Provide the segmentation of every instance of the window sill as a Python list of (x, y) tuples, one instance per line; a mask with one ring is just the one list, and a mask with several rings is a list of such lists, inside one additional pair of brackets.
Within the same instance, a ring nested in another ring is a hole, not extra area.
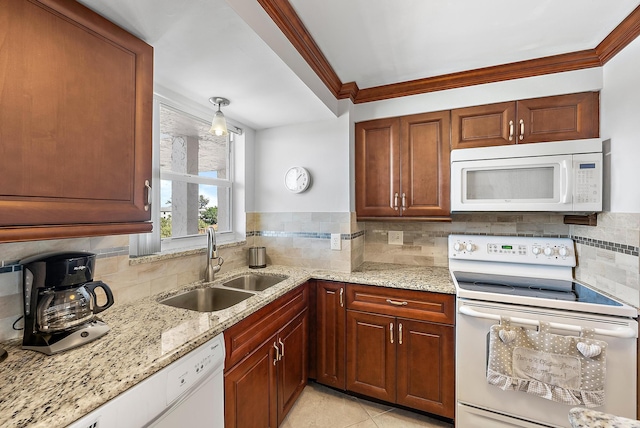
[[(207, 251), (206, 247), (198, 247), (200, 248), (186, 249), (179, 249), (148, 255), (136, 257), (129, 257), (129, 265), (131, 266), (157, 262), (160, 261), (185, 257), (194, 255), (205, 254)], [(246, 240), (241, 241), (231, 242), (217, 245), (218, 250), (222, 250), (246, 245)]]

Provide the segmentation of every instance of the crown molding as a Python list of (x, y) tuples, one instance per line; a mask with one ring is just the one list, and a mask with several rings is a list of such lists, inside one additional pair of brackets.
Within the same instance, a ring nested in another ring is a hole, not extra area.
[(640, 6), (639, 6), (612, 31), (595, 49), (603, 65), (611, 59), (625, 47), (633, 41), (640, 33)]
[(310, 34), (291, 5), (288, 0), (258, 0), (259, 3), (313, 70), (337, 99), (343, 86), (343, 84)]
[(358, 88), (357, 82), (342, 83), (291, 5), (288, 0), (257, 0), (260, 4), (317, 75), (337, 99), (350, 99), (355, 103), (363, 103), (438, 91), (476, 85), (590, 68), (602, 66), (640, 35), (640, 5), (616, 27), (595, 49), (586, 50), (494, 66), (368, 88)]

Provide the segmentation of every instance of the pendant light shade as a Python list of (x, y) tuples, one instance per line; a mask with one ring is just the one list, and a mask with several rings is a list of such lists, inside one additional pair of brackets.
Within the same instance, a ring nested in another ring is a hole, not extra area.
[(225, 117), (221, 110), (221, 106), (226, 106), (230, 104), (230, 102), (228, 99), (220, 97), (213, 97), (209, 98), (210, 102), (218, 107), (218, 109), (213, 116), (212, 125), (209, 131), (212, 134), (218, 136), (223, 136), (228, 135), (228, 131)]

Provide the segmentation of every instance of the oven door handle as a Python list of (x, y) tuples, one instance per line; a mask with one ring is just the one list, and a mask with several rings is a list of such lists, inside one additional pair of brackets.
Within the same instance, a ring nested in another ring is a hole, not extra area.
[[(596, 328), (594, 332), (598, 335), (620, 338), (636, 338), (637, 336), (636, 332), (634, 329), (627, 327), (610, 330)], [(461, 306), (459, 309), (459, 313), (473, 317), (486, 319), (500, 321), (500, 315), (481, 312), (474, 309), (468, 306)], [(553, 322), (549, 323), (551, 328), (575, 332), (581, 332), (581, 327), (579, 326)], [(530, 326), (539, 326), (539, 321), (530, 319), (510, 317), (512, 323)]]

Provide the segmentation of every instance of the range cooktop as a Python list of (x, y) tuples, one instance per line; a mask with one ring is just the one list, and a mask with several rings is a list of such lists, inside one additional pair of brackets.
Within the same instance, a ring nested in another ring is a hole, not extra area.
[(600, 293), (574, 281), (554, 279), (547, 279), (480, 273), (453, 271), (454, 275), (460, 288), (467, 290), (503, 294), (551, 299), (618, 306), (622, 306), (622, 304)]

